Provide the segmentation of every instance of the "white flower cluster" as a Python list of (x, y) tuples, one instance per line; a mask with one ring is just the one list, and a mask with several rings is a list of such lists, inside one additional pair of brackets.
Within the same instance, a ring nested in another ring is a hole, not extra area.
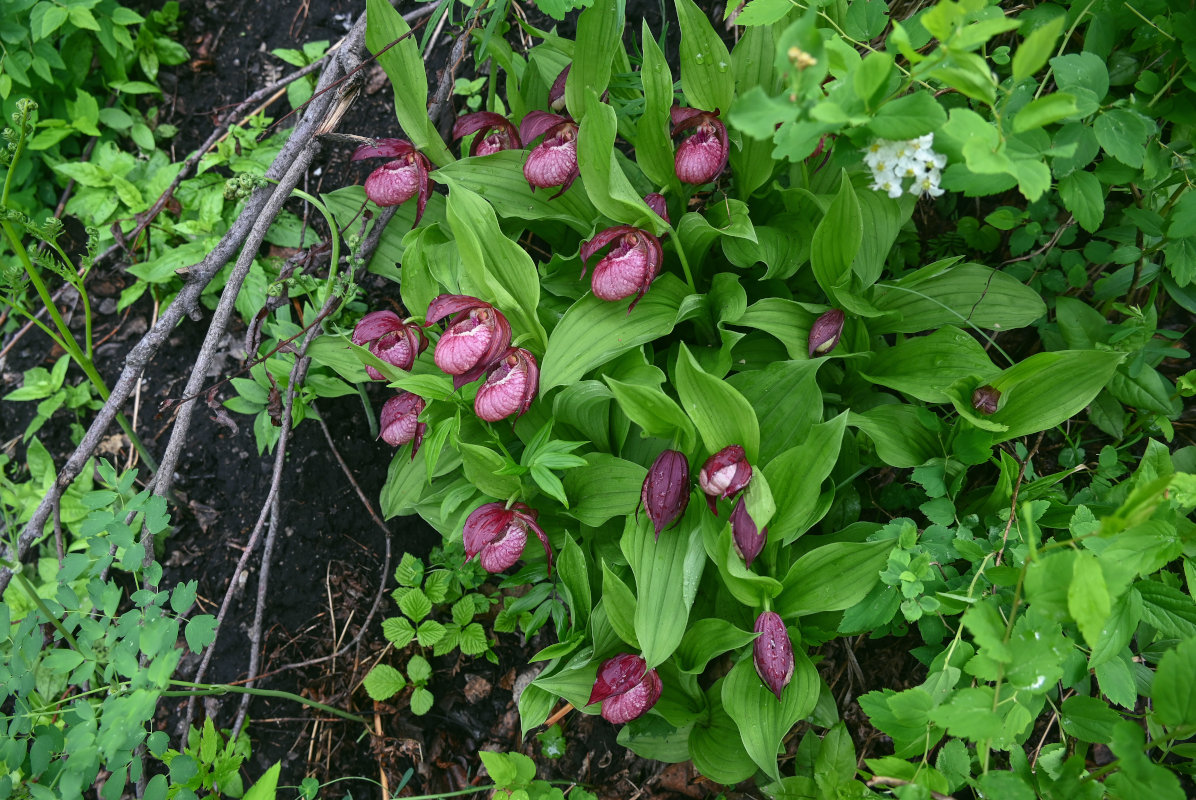
[[(946, 157), (932, 150), (933, 132), (916, 139), (905, 141), (873, 140), (865, 150), (864, 160), (873, 173), (872, 190), (886, 192), (890, 198), (898, 198), (905, 192), (914, 195), (941, 196), (945, 191), (940, 187), (941, 171), (946, 164)], [(903, 188), (906, 179), (913, 179), (907, 189)]]

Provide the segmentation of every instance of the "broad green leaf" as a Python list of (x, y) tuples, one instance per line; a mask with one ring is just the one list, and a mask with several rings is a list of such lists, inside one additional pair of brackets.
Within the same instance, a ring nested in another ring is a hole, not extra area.
[(758, 460), (760, 431), (752, 405), (727, 382), (703, 371), (683, 342), (678, 353), (675, 380), (682, 407), (693, 421), (706, 449), (712, 454), (727, 446), (737, 444), (744, 447), (749, 462)]
[(463, 440), (459, 445), (465, 476), (471, 482), (482, 492), (494, 498), (503, 499), (511, 497), (520, 491), (520, 480), (518, 476), (497, 474), (507, 463), (503, 456), (488, 447)]
[(891, 199), (880, 192), (869, 191), (858, 194), (862, 229), (868, 233), (862, 238), (860, 247), (852, 267), (861, 289), (870, 287), (880, 278), (893, 245), (902, 227), (910, 219), (918, 198), (907, 193), (898, 199)]
[(566, 106), (576, 120), (581, 121), (593, 109), (587, 102), (587, 93), (593, 93), (595, 98), (602, 96), (609, 84), (612, 63), (619, 48), (625, 19), (623, 0), (593, 0), (592, 5), (581, 12), (577, 19), (577, 30), (575, 51), (566, 85)]
[(709, 662), (719, 655), (744, 646), (756, 639), (755, 632), (742, 630), (722, 618), (708, 618), (696, 621), (686, 633), (675, 654), (675, 662), (680, 671), (687, 674), (701, 674)]
[(473, 284), (486, 287), (491, 294), (486, 299), (505, 313), (512, 322), (516, 333), (531, 333), (542, 347), (547, 345), (547, 335), (536, 314), (539, 298), (540, 285), (537, 269), (525, 250), (502, 233), (492, 206), (477, 194), (463, 187), (457, 187), (448, 195), (447, 218), (457, 243), (463, 265)]
[(868, 125), (872, 132), (878, 137), (893, 140), (910, 140), (938, 130), (947, 120), (947, 115), (940, 104), (929, 91), (914, 91), (916, 92), (889, 101), (880, 107)]
[(862, 413), (848, 412), (848, 424), (861, 430), (872, 440), (880, 459), (890, 466), (908, 468), (919, 466), (931, 458), (943, 455), (943, 445), (938, 436), (923, 425), (917, 408), (907, 404), (888, 404), (879, 406)]
[(785, 618), (846, 609), (863, 599), (880, 580), (880, 572), (886, 564), (895, 544), (891, 539), (872, 542), (834, 542), (815, 548), (798, 559), (790, 569), (783, 582), (784, 589), (775, 602), (775, 609)]
[(552, 693), (533, 683), (526, 686), (519, 698), (518, 705), (521, 728), (521, 739), (526, 737), (532, 730), (541, 726), (547, 719), (557, 702), (557, 697)]
[(363, 682), (364, 687), (371, 698), (376, 701), (384, 701), (389, 699), (406, 687), (407, 681), (397, 669), (386, 664), (377, 664), (367, 675)]
[[(805, 439), (813, 425), (823, 417), (823, 400), (816, 376), (824, 360), (778, 361), (763, 369), (737, 373), (728, 378), (728, 382), (741, 393), (756, 412), (760, 428), (774, 433), (761, 441), (760, 450), (756, 463), (765, 466), (777, 456)], [(789, 486), (786, 481), (779, 486)]]
[(1098, 642), (1101, 630), (1111, 614), (1111, 598), (1101, 566), (1096, 556), (1092, 553), (1080, 552), (1073, 562), (1073, 572), (1068, 590), (1068, 607), (1087, 643), (1092, 647)]
[(674, 0), (681, 32), (680, 53), (680, 66), (682, 89), (686, 99), (692, 107), (710, 111), (718, 110), (727, 111), (731, 106), (735, 89), (734, 76), (731, 70), (731, 56), (722, 40), (702, 10), (691, 0)]
[(595, 94), (587, 93), (584, 99), (586, 114), (580, 128), (577, 144), (577, 160), (583, 186), (591, 201), (599, 212), (617, 222), (653, 229), (658, 234), (664, 232), (664, 223), (653, 214), (637, 191), (632, 186), (623, 172), (615, 155), (616, 118), (614, 109), (608, 104), (600, 102)]
[(878, 293), (873, 300), (875, 307), (892, 314), (869, 323), (871, 333), (913, 333), (936, 329), (945, 325), (1006, 330), (1025, 327), (1046, 314), (1046, 307), (1038, 292), (1026, 286), (1011, 276), (979, 264), (969, 263), (951, 266), (949, 262), (939, 262), (893, 283), (877, 284)]
[(553, 387), (574, 382), (591, 370), (640, 345), (666, 335), (672, 331), (679, 308), (687, 290), (683, 283), (670, 273), (659, 277), (632, 311), (626, 311), (632, 300), (608, 302), (587, 294), (573, 304), (565, 313), (552, 332), (541, 368), (540, 385), (542, 394)]
[(790, 683), (785, 687), (779, 700), (758, 676), (749, 657), (741, 660), (724, 680), (722, 690), (723, 707), (736, 723), (744, 747), (754, 763), (777, 781), (779, 777), (777, 758), (782, 740), (796, 723), (810, 714), (817, 704), (821, 682), (816, 669), (800, 645), (794, 648), (795, 666)]
[(985, 379), (999, 372), (980, 343), (971, 335), (950, 324), (928, 335), (908, 339), (891, 348), (875, 350), (867, 367), (861, 370), (862, 376), (873, 382), (904, 393), (928, 403), (946, 403), (951, 401), (946, 391), (958, 379), (973, 375)]
[(821, 505), (822, 484), (831, 473), (838, 459), (848, 415), (845, 411), (829, 421), (812, 426), (801, 443), (785, 451), (764, 465), (764, 474), (770, 485), (785, 489), (776, 493), (776, 509), (772, 522), (772, 531), (785, 543), (793, 541), (812, 527), (826, 511)]
[(588, 465), (566, 471), (563, 480), (566, 493), (571, 501), (568, 514), (586, 525), (596, 527), (614, 517), (633, 514), (640, 500), (640, 493), (647, 470), (638, 464), (611, 455), (600, 453), (590, 453), (585, 456)]
[(850, 283), (852, 264), (860, 250), (864, 235), (862, 215), (858, 198), (845, 170), (841, 174), (840, 187), (825, 216), (816, 229), (811, 245), (810, 258), (815, 279), (829, 298), (836, 300), (839, 291), (846, 288)]
[[(732, 65), (738, 98), (753, 88), (773, 91), (776, 84), (776, 75), (773, 70), (775, 47), (774, 29), (769, 26), (748, 27), (742, 34), (732, 50)], [(777, 165), (770, 156), (772, 146), (770, 134), (764, 137), (747, 136), (739, 147), (733, 147), (729, 155), (731, 172), (734, 176), (738, 196), (745, 200), (769, 181)]]
[(1160, 661), (1151, 689), (1155, 716), (1166, 725), (1174, 727), (1196, 725), (1196, 639), (1189, 638), (1180, 643), (1178, 647), (1167, 652)]
[(795, 301), (772, 297), (768, 297), (754, 302), (734, 324), (738, 326), (749, 327), (762, 330), (776, 337), (785, 347), (792, 360), (807, 360), (809, 331), (817, 315)]
[(635, 627), (636, 596), (623, 580), (616, 575), (603, 560), (602, 565), (602, 603), (608, 620), (615, 633), (629, 646), (640, 649)]
[(1019, 83), (1038, 72), (1046, 63), (1054, 49), (1055, 43), (1066, 21), (1066, 15), (1060, 15), (1037, 28), (1026, 37), (1013, 55), (1011, 69), (1014, 83)]
[(693, 423), (677, 403), (660, 388), (644, 384), (626, 383), (604, 376), (620, 408), (629, 419), (641, 427), (644, 436), (677, 441), (683, 450), (689, 450), (696, 441)]
[(721, 679), (714, 683), (706, 694), (708, 705), (708, 716), (693, 726), (688, 742), (689, 754), (696, 768), (708, 779), (727, 785), (734, 785), (752, 776), (757, 769), (744, 747), (735, 722), (724, 708), (722, 699), (723, 683)]
[[(366, 45), (386, 72), (394, 89), (396, 114), (400, 125), (413, 145), (436, 164), (442, 166), (455, 160), (429, 118), (427, 110), (428, 92), (427, 76), (417, 39), (410, 35), (411, 28), (397, 11), (386, 0), (367, 0), (366, 7), (367, 14)], [(401, 39), (397, 44), (381, 52), (394, 42)]]
[(1049, 429), (1071, 418), (1089, 404), (1109, 381), (1125, 354), (1110, 351), (1090, 350), (1066, 350), (1035, 354), (990, 379), (987, 383), (1001, 393), (996, 413), (982, 416), (971, 405), (972, 391), (979, 385), (965, 380), (949, 390), (955, 408), (962, 415), (998, 433), (995, 443)]
[(275, 800), (281, 766), (281, 762), (276, 762), (250, 787), (245, 792), (241, 800)]
[[(743, 605), (754, 608), (762, 606), (781, 591), (781, 583), (773, 578), (757, 574), (746, 567), (743, 558), (733, 549), (731, 529), (729, 523), (709, 515), (703, 515), (701, 523), (703, 544), (707, 554), (719, 571), (724, 586), (731, 595)], [(754, 476), (753, 485), (758, 476)]]
[(557, 561), (557, 572), (566, 591), (572, 613), (572, 622), (574, 630), (584, 630), (588, 625), (592, 602), (589, 580), (589, 571), (585, 554), (572, 537), (566, 534), (564, 545), (561, 549)]
[(706, 510), (692, 503), (689, 510), (676, 527), (662, 533), (658, 540), (646, 515), (637, 522), (633, 516), (628, 518), (620, 546), (636, 578), (635, 632), (648, 668), (653, 668), (669, 657), (681, 642), (706, 558), (701, 541), (699, 515)]
[(662, 51), (653, 37), (645, 19), (643, 23), (641, 38), (643, 54), (643, 66), (640, 73), (644, 94), (644, 112), (638, 123), (635, 153), (636, 162), (647, 177), (657, 186), (673, 188), (673, 194), (679, 194), (680, 186), (674, 167), (674, 151), (670, 131), (670, 120), (669, 109), (673, 102), (673, 80), (670, 68)]
[(1059, 194), (1065, 208), (1072, 213), (1082, 228), (1091, 233), (1095, 233), (1100, 227), (1105, 215), (1105, 202), (1104, 189), (1094, 173), (1085, 171), (1076, 171), (1060, 179), (1058, 183)]
[(1145, 158), (1145, 145), (1151, 129), (1145, 119), (1132, 111), (1122, 108), (1114, 108), (1102, 112), (1094, 121), (1094, 130), (1098, 141), (1104, 151), (1129, 167), (1142, 168)]
[(527, 154), (521, 150), (507, 150), (487, 156), (466, 158), (441, 167), (435, 173), (437, 181), (453, 187), (460, 186), (475, 192), (490, 201), (501, 216), (535, 221), (552, 220), (564, 222), (579, 234), (587, 236), (592, 232), (597, 213), (581, 186), (576, 186), (561, 196), (553, 198), (551, 190), (532, 191), (521, 170)]
[(1014, 115), (1013, 124), (1013, 132), (1018, 133), (1038, 129), (1070, 117), (1076, 113), (1077, 108), (1074, 96), (1064, 92), (1057, 92), (1037, 98), (1023, 107)]
[(1107, 743), (1111, 741), (1113, 727), (1122, 717), (1100, 698), (1075, 695), (1064, 700), (1060, 709), (1059, 719), (1061, 728), (1068, 735), (1087, 742)]

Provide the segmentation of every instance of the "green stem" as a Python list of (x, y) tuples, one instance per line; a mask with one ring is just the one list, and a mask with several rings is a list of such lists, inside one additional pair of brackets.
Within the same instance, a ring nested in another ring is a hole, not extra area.
[(371, 403), (367, 395), (364, 383), (359, 382), (355, 384), (364, 409), (369, 428), (370, 437), (371, 441), (377, 439), (379, 435), (379, 424), (377, 418), (372, 409)]
[[(111, 394), (90, 357), (82, 351), (56, 306), (36, 266), (32, 261), (11, 222), (4, 220), (3, 229), (14, 252), (20, 260), (59, 335), (53, 338), (82, 369), (105, 403)], [(157, 462), (149, 453), (123, 414), (118, 412), (116, 420), (149, 469), (156, 472)], [(90, 308), (85, 292), (79, 291), (86, 309), (88, 344), (90, 349)]]
[(370, 723), (365, 718), (337, 708), (285, 691), (216, 684), (201, 684), (171, 679), (170, 684), (200, 691), (163, 692), (163, 696), (217, 695), (229, 693), (246, 694), (290, 700), (361, 724), (368, 727)]
[(17, 166), (25, 145), (26, 127), (31, 109), (29, 103), (19, 102), (18, 106), (21, 116), (14, 123), (18, 138), (15, 150), (9, 163), (9, 167), (3, 187), (3, 191), (0, 195), (0, 208), (6, 208), (12, 182)]

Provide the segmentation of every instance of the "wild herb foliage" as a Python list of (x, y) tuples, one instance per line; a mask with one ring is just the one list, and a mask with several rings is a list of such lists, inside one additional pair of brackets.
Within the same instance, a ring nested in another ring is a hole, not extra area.
[[(560, 701), (622, 724), (619, 740), (647, 758), (693, 762), (705, 776), (728, 785), (755, 776), (770, 797), (979, 795), (1081, 797), (1146, 793), (1178, 798), (1196, 720), (1185, 698), (1196, 634), (1189, 561), (1196, 449), (1170, 449), (1193, 378), (1176, 370), (1192, 301), (1185, 210), (1191, 198), (1191, 11), (1166, 4), (1042, 4), (1017, 17), (981, 0), (943, 1), (901, 19), (880, 1), (807, 6), (756, 0), (736, 10), (733, 48), (692, 0), (678, 0), (680, 75), (673, 75), (651, 30), (626, 32), (623, 3), (601, 0), (578, 15), (576, 40), (516, 23), (539, 42), (524, 53), (508, 46), (500, 10), (477, 16), (476, 57), (492, 69), (486, 112), (457, 122), (463, 158), (455, 158), (426, 117), (427, 81), (414, 42), (401, 41), (378, 57), (394, 84), (405, 161), (375, 172), (356, 196), (393, 206), (417, 195), (394, 220), (404, 228), (397, 276), (407, 325), (423, 324), (435, 346), (397, 355), (357, 329), (353, 348), (316, 355), (348, 378), (359, 360), (400, 390), (387, 441), (399, 444), (381, 500), (387, 515), (417, 513), (495, 572), (528, 561), (505, 585), (532, 584), (511, 606), (553, 626), (559, 640), (534, 657), (544, 668), (519, 701), (525, 733), (539, 726)], [(812, 649), (838, 636), (914, 636), (926, 679), (909, 689), (874, 689), (859, 700), (871, 723), (893, 739), (893, 753), (866, 752), (863, 771)], [(408, 30), (386, 3), (369, 1), (369, 46), (378, 53)], [(1098, 769), (1086, 757), (1095, 743), (1109, 744), (1116, 760)], [(793, 759), (777, 760), (795, 725), (801, 735)]]
[[(44, 556), (34, 570), (17, 572), (0, 608), (0, 685), (6, 711), (0, 736), (0, 761), (5, 766), (0, 792), (6, 796), (24, 788), (35, 796), (72, 798), (97, 785), (101, 769), (108, 773), (100, 796), (119, 799), (129, 783), (139, 780), (143, 764), (134, 751), (146, 744), (155, 754), (165, 747), (165, 733), (150, 734), (148, 726), (185, 650), (178, 643), (181, 634), (191, 652), (198, 652), (213, 640), (216, 619), (209, 615), (185, 616), (195, 602), (195, 581), (159, 591), (163, 567), (146, 556), (141, 527), (152, 537), (165, 534), (170, 525), (164, 498), (133, 492), (134, 471), (118, 475), (111, 465), (102, 461), (96, 466), (104, 488), (85, 493), (80, 500), (90, 510), (62, 557)], [(154, 797), (166, 797), (166, 776), (156, 776), (149, 782)], [(20, 528), (6, 515), (5, 528), (14, 535)], [(134, 592), (125, 590), (125, 581), (134, 583)]]

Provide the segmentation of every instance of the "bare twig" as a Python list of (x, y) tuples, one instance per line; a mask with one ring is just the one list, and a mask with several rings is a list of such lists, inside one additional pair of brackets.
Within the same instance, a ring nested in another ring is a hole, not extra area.
[[(280, 191), (283, 196), (289, 195), (290, 187), (265, 186), (256, 190), (247, 201), (237, 221), (206, 258), (189, 270), (188, 281), (158, 321), (126, 356), (124, 368), (113, 386), (109, 399), (100, 410), (80, 443), (59, 471), (57, 478), (18, 537), (17, 553), (4, 553), (11, 560), (23, 560), (31, 547), (41, 536), (54, 504), (83, 468), (137, 384), (144, 369), (181, 320), (184, 314), (197, 313), (199, 297), (209, 282), (245, 241), (272, 197)], [(337, 99), (326, 94), (311, 104), (266, 175), (277, 180), (295, 162), (306, 156), (308, 161), (315, 146), (312, 137)], [(332, 83), (338, 71), (346, 71), (359, 60), (364, 38), (365, 20), (364, 15), (355, 25), (345, 44), (321, 79), (322, 84)], [(13, 575), (9, 569), (0, 567), (0, 593), (6, 588)]]
[(1033, 446), (1024, 460), (1020, 461), (1019, 470), (1012, 491), (1009, 517), (1002, 536), (1002, 546), (996, 556), (994, 563), (999, 567), (1007, 542), (1007, 538), (1016, 517), (1018, 496), (1020, 488), (1023, 482), (1027, 466), (1037, 453), (1045, 434), (1043, 430), (1038, 436)]

